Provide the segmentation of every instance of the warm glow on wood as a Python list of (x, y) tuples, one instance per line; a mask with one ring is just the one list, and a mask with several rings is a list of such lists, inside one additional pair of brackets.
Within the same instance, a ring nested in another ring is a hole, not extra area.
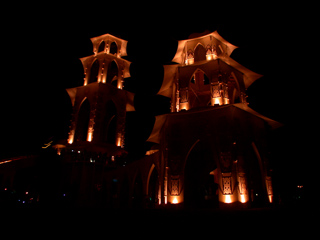
[(68, 142), (70, 144), (72, 144), (74, 139), (74, 135), (73, 130), (72, 133), (71, 131), (69, 135)]
[(180, 111), (183, 110), (189, 110), (189, 103), (187, 102), (183, 102), (185, 103), (180, 103)]
[(217, 105), (222, 105), (222, 101), (221, 97), (215, 97), (217, 98), (212, 98), (211, 100), (211, 104), (212, 106)]
[(187, 59), (185, 63), (187, 64), (185, 65), (190, 65), (194, 64), (194, 58), (191, 58)]
[(174, 197), (172, 203), (173, 204), (178, 204), (179, 202), (177, 197)]
[(121, 147), (121, 137), (117, 137), (116, 144), (118, 147)]
[(93, 129), (91, 128), (89, 128), (87, 139), (88, 142), (91, 142), (93, 137)]
[(224, 199), (225, 197), (224, 202), (227, 203), (232, 203), (231, 195), (224, 195)]
[(217, 55), (215, 54), (207, 54), (206, 56), (206, 60), (208, 60), (208, 61), (217, 59)]
[(240, 202), (243, 203), (247, 202), (246, 198), (244, 194), (241, 194), (240, 197)]
[(118, 89), (122, 89), (122, 81), (118, 81), (117, 83), (117, 87)]

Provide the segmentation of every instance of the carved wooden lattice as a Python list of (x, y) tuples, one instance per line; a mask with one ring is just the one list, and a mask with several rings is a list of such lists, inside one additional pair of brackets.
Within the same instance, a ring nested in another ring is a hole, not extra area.
[(171, 179), (171, 195), (175, 195), (175, 196), (179, 195), (179, 184), (180, 186), (179, 182), (179, 178), (175, 179)]
[(223, 193), (224, 194), (232, 194), (232, 180), (231, 176), (227, 177), (222, 177)]

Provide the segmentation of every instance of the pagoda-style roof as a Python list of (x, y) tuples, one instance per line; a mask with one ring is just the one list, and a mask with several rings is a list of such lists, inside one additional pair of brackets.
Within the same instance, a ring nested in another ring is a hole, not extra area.
[(229, 56), (230, 56), (234, 49), (238, 48), (238, 47), (230, 43), (220, 36), (218, 32), (216, 31), (213, 32), (206, 35), (194, 38), (183, 40), (179, 40), (178, 42), (178, 46), (177, 51), (173, 59), (172, 58), (172, 62), (183, 63), (184, 59), (183, 58), (183, 53), (186, 47), (188, 50), (189, 48), (194, 49), (199, 43), (205, 46), (208, 45), (215, 44), (218, 48), (220, 44), (220, 46), (223, 51)]
[(156, 143), (160, 143), (162, 129), (168, 119), (176, 119), (179, 121), (184, 119), (188, 119), (191, 123), (192, 121), (196, 122), (200, 119), (208, 118), (208, 122), (212, 122), (212, 121), (219, 116), (226, 115), (235, 122), (241, 115), (245, 114), (247, 115), (246, 120), (251, 123), (256, 123), (256, 121), (262, 121), (266, 123), (272, 130), (278, 128), (282, 126), (282, 124), (276, 121), (262, 115), (250, 108), (247, 104), (241, 103), (233, 104), (211, 107), (204, 107), (192, 109), (191, 110), (177, 113), (172, 113), (156, 116), (156, 120), (152, 131), (147, 141)]
[(103, 35), (91, 38), (90, 39), (93, 45), (93, 52), (96, 53), (98, 52), (98, 49), (100, 45), (104, 40), (105, 44), (108, 43), (109, 45), (114, 42), (115, 44), (116, 42), (117, 48), (118, 48), (120, 52), (119, 53), (120, 56), (127, 56), (127, 41), (123, 39), (119, 38), (107, 33)]
[[(238, 79), (239, 85), (243, 86), (243, 91), (249, 87), (254, 81), (262, 77), (262, 75), (254, 72), (240, 64), (230, 57), (231, 53), (238, 47), (223, 39), (216, 30), (214, 32), (198, 37), (178, 41), (178, 45), (176, 53), (172, 61), (177, 64), (164, 65), (164, 70), (165, 70), (163, 82), (158, 94), (168, 97), (171, 97), (173, 92), (173, 84), (179, 67), (179, 73), (186, 72), (191, 74), (197, 69), (201, 69), (209, 78), (210, 76), (209, 72), (219, 73), (216, 70), (224, 66), (224, 68), (229, 68), (230, 71), (237, 72), (240, 74)], [(206, 60), (188, 62), (190, 56), (187, 56), (189, 52), (194, 53), (199, 44), (204, 48), (210, 49), (212, 57), (207, 57)]]

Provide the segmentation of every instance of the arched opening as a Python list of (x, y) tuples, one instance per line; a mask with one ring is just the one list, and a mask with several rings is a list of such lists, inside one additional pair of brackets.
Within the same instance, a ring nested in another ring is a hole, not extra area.
[(101, 52), (105, 50), (105, 43), (106, 42), (102, 41), (99, 46), (98, 51), (99, 52)]
[(211, 151), (209, 146), (205, 146), (198, 142), (193, 147), (189, 153), (186, 162), (184, 172), (184, 203), (186, 207), (196, 208), (203, 207), (218, 207), (218, 185), (215, 181), (213, 173), (216, 168), (216, 163), (215, 163), (213, 154)]
[(240, 103), (241, 101), (240, 100), (240, 96), (239, 91), (235, 88), (234, 87), (232, 98), (232, 103)]
[(248, 181), (249, 189), (251, 190), (250, 195), (249, 197), (253, 205), (253, 206), (258, 207), (264, 206), (268, 201), (263, 170), (263, 163), (258, 149), (255, 143), (253, 141), (251, 145), (252, 146), (249, 150), (247, 154), (248, 158)]
[(101, 130), (100, 132), (101, 136), (100, 138), (101, 142), (113, 144), (115, 144), (116, 139), (117, 115), (117, 110), (115, 105), (113, 101), (111, 100), (107, 102), (105, 106), (105, 113), (102, 124)]
[(208, 77), (202, 70), (198, 69), (197, 69), (191, 78), (189, 86), (189, 98), (190, 108), (200, 107), (205, 106), (207, 106), (210, 101), (210, 95), (211, 97), (210, 90), (210, 81)]
[(112, 54), (117, 54), (118, 48), (116, 42), (112, 42), (110, 45), (110, 49), (109, 53)]
[(154, 164), (153, 164), (150, 170), (148, 181), (148, 203), (149, 207), (154, 208), (155, 206), (159, 204), (159, 197), (158, 199), (159, 189), (158, 172)]
[(138, 173), (135, 179), (133, 188), (132, 203), (132, 207), (135, 208), (142, 208), (143, 206), (143, 185), (142, 178), (140, 173)]
[(129, 198), (130, 188), (128, 176), (126, 175), (122, 181), (120, 192), (120, 207), (125, 208), (129, 207)]
[(202, 44), (198, 44), (194, 51), (194, 60), (195, 62), (200, 61), (206, 60), (206, 50)]
[(88, 84), (92, 83), (97, 82), (98, 78), (99, 71), (100, 65), (98, 60), (96, 58), (95, 60), (91, 66), (89, 77), (89, 79)]
[(78, 141), (86, 141), (88, 132), (88, 128), (90, 116), (90, 104), (88, 99), (86, 98), (84, 99), (82, 103), (79, 110), (78, 115), (76, 128), (75, 135), (75, 140)]
[(116, 81), (118, 78), (118, 66), (116, 62), (114, 61), (113, 61), (109, 64), (107, 72), (107, 78), (106, 82), (111, 84), (116, 87), (117, 85), (117, 81)]

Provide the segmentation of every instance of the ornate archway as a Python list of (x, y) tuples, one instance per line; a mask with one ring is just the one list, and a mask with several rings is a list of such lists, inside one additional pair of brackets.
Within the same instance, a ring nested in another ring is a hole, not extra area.
[(199, 207), (216, 207), (218, 204), (218, 198), (217, 194), (218, 184), (215, 183), (213, 172), (217, 167), (211, 148), (207, 145), (198, 140), (190, 149), (185, 163), (184, 174), (184, 203), (186, 207), (198, 208)]

